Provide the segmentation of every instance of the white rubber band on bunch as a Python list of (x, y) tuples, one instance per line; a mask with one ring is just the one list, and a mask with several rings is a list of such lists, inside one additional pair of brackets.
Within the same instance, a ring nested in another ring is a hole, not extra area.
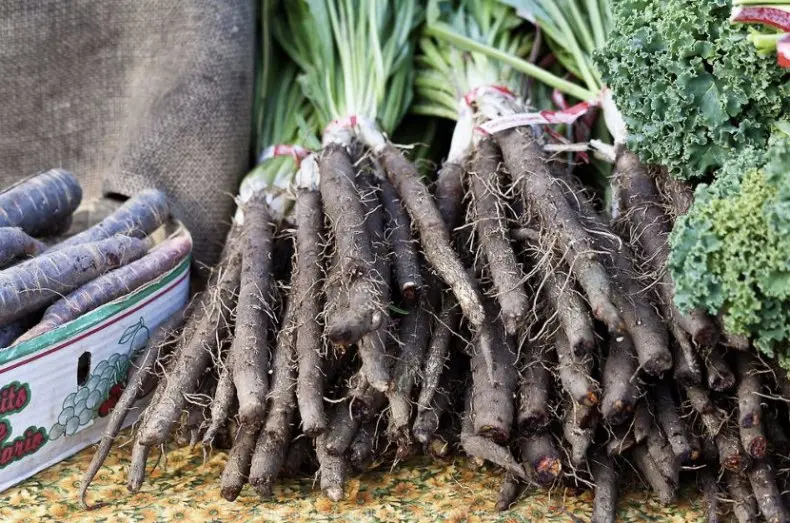
[(475, 88), (466, 93), (463, 98), (463, 101), (468, 107), (472, 108), (478, 99), (482, 98), (487, 95), (494, 95), (514, 100), (518, 97), (507, 87), (498, 85), (483, 85)]

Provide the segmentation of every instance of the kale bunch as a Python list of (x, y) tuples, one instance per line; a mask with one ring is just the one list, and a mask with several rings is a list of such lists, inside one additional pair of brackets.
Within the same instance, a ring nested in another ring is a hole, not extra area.
[(730, 0), (619, 0), (613, 3), (614, 25), (605, 48), (594, 57), (606, 83), (612, 90), (616, 104), (625, 117), (629, 132), (628, 145), (644, 163), (665, 165), (676, 178), (689, 180), (703, 176), (724, 165), (731, 154), (750, 148), (763, 149), (770, 134), (770, 126), (780, 115), (790, 99), (790, 75), (778, 68), (773, 59), (758, 56), (747, 37), (747, 28), (729, 24)]
[(784, 367), (790, 369), (790, 352), (787, 348), (790, 337), (790, 137), (777, 135), (765, 150), (747, 148), (727, 162), (712, 185), (702, 184), (697, 187), (694, 204), (688, 214), (679, 219), (670, 239), (672, 246), (669, 268), (676, 285), (675, 301), (680, 309), (703, 308), (714, 314), (721, 313), (725, 327), (730, 332), (751, 337), (759, 350), (769, 356), (776, 356)]

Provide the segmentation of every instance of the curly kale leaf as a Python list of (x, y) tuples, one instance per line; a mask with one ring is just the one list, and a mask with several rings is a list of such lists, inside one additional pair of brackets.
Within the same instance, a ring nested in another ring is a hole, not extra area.
[(778, 68), (770, 58), (759, 57), (746, 37), (746, 28), (729, 24), (730, 0), (619, 0), (613, 3), (615, 24), (604, 50), (596, 56), (596, 62), (626, 121), (630, 135), (628, 145), (646, 163), (666, 165), (673, 176), (687, 180), (702, 176), (722, 166), (729, 155), (751, 146), (763, 149), (770, 133), (770, 125), (782, 112), (783, 103), (790, 94), (790, 76)]
[(714, 314), (722, 313), (725, 328), (731, 332), (752, 337), (758, 349), (769, 356), (777, 356), (779, 361), (790, 368), (790, 353), (776, 350), (790, 341), (790, 176), (790, 139), (773, 140), (766, 152), (749, 148), (728, 162), (711, 185), (700, 185), (696, 191), (694, 204), (688, 214), (680, 218), (671, 236), (672, 252), (669, 262), (669, 268), (676, 285), (675, 303), (683, 310), (703, 308)]

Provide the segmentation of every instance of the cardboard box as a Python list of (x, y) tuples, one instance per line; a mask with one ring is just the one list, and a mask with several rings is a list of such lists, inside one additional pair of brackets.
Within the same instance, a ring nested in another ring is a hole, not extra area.
[[(142, 348), (153, 330), (185, 305), (189, 294), (190, 258), (188, 255), (176, 268), (128, 295), (94, 310), (50, 332), (8, 349), (0, 350), (0, 492), (65, 458), (100, 440), (109, 412), (123, 389), (135, 352)], [(126, 419), (125, 427), (135, 422), (142, 409), (136, 407)], [(142, 398), (135, 404), (142, 408), (149, 398)]]

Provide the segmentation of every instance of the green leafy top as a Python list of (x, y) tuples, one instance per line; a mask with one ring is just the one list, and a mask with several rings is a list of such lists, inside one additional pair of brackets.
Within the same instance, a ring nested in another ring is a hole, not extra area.
[(276, 44), (272, 35), (272, 22), (276, 12), (275, 8), (276, 0), (263, 0), (260, 13), (261, 37), (260, 62), (257, 69), (253, 114), (254, 118), (255, 153), (258, 156), (271, 145), (300, 143), (303, 138), (309, 139), (316, 129), (315, 113), (296, 81), (298, 69)]
[(596, 61), (629, 127), (628, 145), (644, 162), (666, 165), (674, 176), (687, 180), (702, 176), (723, 165), (732, 151), (764, 147), (773, 121), (779, 117), (790, 93), (790, 77), (776, 67), (772, 60), (756, 56), (744, 29), (729, 24), (729, 0), (619, 0), (613, 3), (614, 26), (604, 50), (596, 56)]
[(299, 82), (305, 94), (317, 112), (320, 125), (324, 127), (334, 120), (354, 115), (378, 121), (385, 132), (392, 132), (401, 119), (411, 101), (413, 73), (412, 67), (413, 43), (412, 32), (422, 19), (422, 11), (417, 0), (288, 0), (274, 22), (274, 33), (279, 43), (301, 70)]
[[(411, 111), (420, 114), (432, 115), (454, 120), (458, 118), (458, 104), (465, 95), (476, 88), (493, 85), (505, 86), (515, 93), (520, 90), (522, 76), (514, 72), (510, 66), (483, 53), (464, 51), (442, 38), (426, 35), (420, 41), (420, 53), (417, 58), (418, 67), (415, 82), (419, 99)], [(529, 32), (515, 30), (524, 23), (513, 11), (495, 0), (460, 0), (455, 6), (450, 0), (431, 0), (428, 12), (429, 25), (443, 20), (446, 28), (467, 39), (512, 55), (525, 55), (531, 47), (533, 35)]]
[(612, 17), (610, 0), (500, 0), (504, 3), (512, 6), (525, 16), (532, 18), (548, 37), (549, 44), (555, 56), (564, 68), (583, 81), (589, 90), (594, 93), (599, 92), (603, 86), (601, 81), (600, 74), (592, 60), (593, 53), (604, 47), (612, 24)]
[[(470, 17), (481, 30), (479, 33), (470, 30), (469, 22), (463, 23), (464, 18), (457, 15), (447, 21), (443, 15), (453, 10), (446, 8), (440, 9), (444, 2), (440, 0), (431, 0), (431, 9), (425, 29), (424, 34), (451, 45), (465, 52), (489, 57), (496, 68), (506, 66), (521, 74), (532, 77), (545, 85), (582, 100), (588, 100), (594, 97), (596, 93), (574, 82), (565, 79), (526, 60), (521, 53), (523, 46), (511, 47), (506, 43), (518, 41), (519, 24), (515, 24), (512, 9), (502, 11), (501, 0), (459, 0), (462, 10), (468, 10)], [(505, 39), (499, 34), (506, 30), (516, 33)], [(509, 30), (495, 23), (508, 23)], [(481, 20), (491, 20), (481, 24)], [(504, 82), (506, 78), (498, 80)]]
[[(244, 204), (256, 191), (267, 190), (273, 194), (283, 192), (294, 179), (297, 169), (295, 158), (288, 155), (259, 158), (269, 147), (277, 145), (315, 145), (318, 130), (316, 114), (296, 81), (298, 72), (296, 65), (288, 59), (276, 45), (271, 34), (272, 19), (275, 14), (275, 0), (263, 0), (260, 13), (261, 37), (260, 63), (257, 68), (256, 85), (253, 111), (254, 117), (254, 139), (255, 153), (258, 163), (243, 179), (239, 188), (239, 201)], [(276, 202), (281, 212), (286, 213), (290, 204), (279, 197)], [(242, 210), (237, 210), (236, 220), (242, 222)]]
[[(672, 251), (668, 266), (676, 285), (675, 302), (681, 309), (702, 308), (714, 314), (722, 313), (725, 326), (731, 332), (752, 337), (758, 349), (773, 356), (777, 347), (790, 340), (790, 177), (786, 176), (790, 168), (790, 138), (778, 132), (766, 151), (748, 147), (729, 159), (712, 185), (701, 184), (696, 191), (694, 205), (688, 214), (679, 219), (671, 237)], [(777, 354), (781, 362), (790, 369), (790, 352)]]

